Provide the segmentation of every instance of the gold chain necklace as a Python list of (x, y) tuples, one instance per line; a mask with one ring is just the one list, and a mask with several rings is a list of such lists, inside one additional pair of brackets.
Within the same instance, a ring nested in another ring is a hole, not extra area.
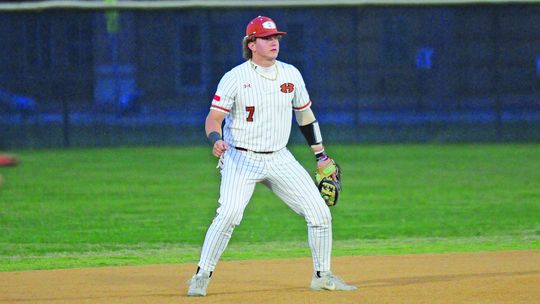
[(274, 81), (278, 78), (279, 74), (279, 70), (277, 64), (275, 64), (276, 72), (275, 77), (272, 78), (264, 75), (257, 70), (258, 66), (251, 61), (250, 60), (250, 64), (253, 70), (259, 75), (264, 78), (269, 80)]

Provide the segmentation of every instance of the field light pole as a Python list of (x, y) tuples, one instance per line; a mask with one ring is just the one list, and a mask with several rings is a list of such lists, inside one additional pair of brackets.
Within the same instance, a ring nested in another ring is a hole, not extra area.
[[(111, 45), (111, 57), (113, 70), (114, 84), (113, 104), (116, 111), (118, 107), (120, 102), (120, 88), (119, 61), (119, 45), (118, 41), (119, 21), (119, 16), (117, 10), (113, 9), (114, 10), (108, 10), (105, 12), (107, 31), (109, 34)], [(104, 2), (112, 6), (116, 6), (117, 0), (104, 0)]]
[(53, 89), (55, 93), (58, 97), (60, 101), (62, 108), (62, 124), (63, 148), (70, 148), (70, 113), (69, 102), (71, 102), (67, 99), (72, 97), (71, 90), (73, 90), (73, 86), (69, 86), (65, 84), (66, 82), (65, 77), (63, 81), (56, 81), (53, 85)]
[(62, 98), (63, 112), (63, 120), (62, 118), (63, 124), (63, 133), (64, 147), (69, 149), (70, 145), (70, 115), (69, 102), (68, 102), (66, 94), (63, 94)]
[(500, 67), (502, 63), (501, 53), (499, 39), (498, 35), (500, 32), (501, 27), (499, 14), (497, 10), (493, 9), (492, 24), (492, 31), (491, 40), (493, 49), (495, 50), (493, 59), (494, 63), (492, 66), (492, 88), (494, 103), (495, 121), (496, 141), (501, 141), (503, 136), (502, 108), (501, 97), (501, 84)]
[[(358, 88), (360, 83), (359, 76), (359, 55), (361, 52), (359, 51), (360, 47), (360, 41), (358, 32), (359, 22), (359, 14), (363, 11), (358, 8), (353, 11), (352, 18), (352, 24), (353, 32), (356, 36), (355, 38), (356, 43), (353, 43), (350, 49), (352, 53), (352, 65), (355, 70), (351, 75), (352, 85), (353, 88)], [(355, 143), (359, 143), (361, 140), (361, 127), (360, 110), (361, 112), (360, 98), (357, 97), (354, 102), (355, 111), (354, 112), (354, 126), (355, 124), (354, 141)], [(362, 96), (361, 92), (356, 91), (356, 96)]]

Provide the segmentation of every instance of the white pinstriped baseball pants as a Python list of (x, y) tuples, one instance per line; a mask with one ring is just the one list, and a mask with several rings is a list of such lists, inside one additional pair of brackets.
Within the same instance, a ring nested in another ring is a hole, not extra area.
[(313, 259), (314, 271), (330, 271), (332, 240), (331, 214), (313, 181), (306, 171), (286, 148), (271, 154), (263, 154), (236, 150), (233, 146), (229, 148), (223, 156), (222, 176), (221, 180), (219, 206), (216, 216), (209, 227), (204, 241), (198, 266), (207, 271), (214, 271), (216, 266), (232, 235), (233, 230), (241, 222), (244, 211), (252, 196), (257, 182), (261, 182), (267, 186), (291, 208), (298, 214), (304, 216), (308, 227), (308, 240)]

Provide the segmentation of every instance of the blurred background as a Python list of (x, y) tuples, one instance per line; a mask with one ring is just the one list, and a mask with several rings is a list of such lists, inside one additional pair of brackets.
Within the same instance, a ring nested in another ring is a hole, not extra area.
[[(540, 142), (540, 4), (536, 1), (397, 1), (136, 1), (101, 1), (54, 1), (0, 2), (0, 149), (205, 144), (204, 120), (219, 80), (225, 72), (242, 62), (241, 43), (247, 22), (259, 15), (270, 16), (277, 24), (279, 29), (288, 32), (281, 44), (280, 60), (294, 64), (303, 74), (326, 142), (349, 143), (426, 142)], [(291, 143), (305, 142), (297, 128), (293, 128)]]

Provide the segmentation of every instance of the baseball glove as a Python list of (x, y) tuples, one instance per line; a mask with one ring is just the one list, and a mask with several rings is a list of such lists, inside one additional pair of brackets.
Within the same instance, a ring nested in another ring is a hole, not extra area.
[(329, 159), (329, 162), (323, 166), (317, 169), (315, 175), (316, 183), (320, 192), (322, 197), (327, 205), (331, 207), (337, 204), (339, 196), (341, 189), (341, 170), (339, 166), (333, 159)]

